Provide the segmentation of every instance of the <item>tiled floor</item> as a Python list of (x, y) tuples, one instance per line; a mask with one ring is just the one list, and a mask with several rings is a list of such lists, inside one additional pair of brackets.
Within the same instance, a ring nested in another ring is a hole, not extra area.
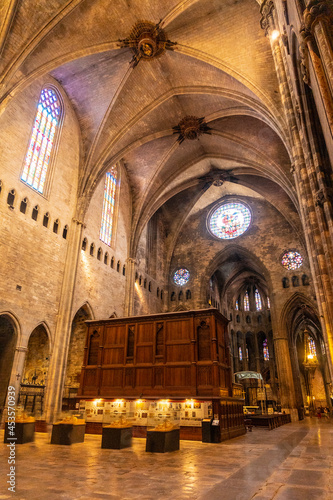
[(220, 444), (209, 444), (182, 440), (180, 451), (163, 454), (145, 453), (145, 439), (134, 438), (132, 448), (121, 450), (111, 450), (101, 449), (101, 436), (86, 435), (84, 443), (67, 446), (51, 445), (48, 434), (36, 434), (35, 442), (16, 446), (16, 493), (7, 491), (6, 475), (9, 471), (7, 446), (3, 442), (3, 431), (0, 431), (0, 499), (31, 500), (96, 500), (100, 499), (127, 500), (165, 500), (189, 499), (216, 500), (317, 500), (333, 500), (333, 421), (321, 421), (309, 418), (302, 422), (289, 424), (271, 431), (255, 428), (253, 432)]

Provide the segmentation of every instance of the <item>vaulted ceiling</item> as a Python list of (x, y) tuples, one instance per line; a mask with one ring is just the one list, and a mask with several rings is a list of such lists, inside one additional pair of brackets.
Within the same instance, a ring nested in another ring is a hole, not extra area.
[[(1, 8), (2, 27), (0, 71), (1, 107), (5, 107), (8, 101), (38, 78), (48, 75), (58, 81), (70, 99), (77, 116), (82, 141), (79, 197), (87, 204), (97, 184), (112, 164), (122, 160), (132, 190), (133, 206), (132, 250), (134, 249), (142, 229), (154, 212), (166, 203), (177, 203), (178, 213), (189, 211), (194, 207), (186, 193), (201, 195), (203, 185), (227, 171), (228, 181), (247, 188), (268, 200), (297, 228), (299, 223), (295, 190), (290, 172), (289, 143), (269, 41), (260, 27), (259, 2), (255, 0), (117, 0), (40, 0), (36, 2), (5, 0)], [(137, 21), (147, 20), (164, 30), (168, 39), (176, 44), (159, 57), (149, 60), (141, 59), (136, 66), (129, 65), (134, 52), (119, 41), (128, 38)], [(180, 145), (173, 129), (184, 117), (190, 115), (203, 118), (211, 130), (194, 140), (185, 139)]]

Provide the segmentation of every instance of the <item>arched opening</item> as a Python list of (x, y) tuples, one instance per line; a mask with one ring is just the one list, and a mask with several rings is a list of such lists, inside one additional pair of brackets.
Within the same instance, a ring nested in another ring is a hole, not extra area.
[(30, 335), (21, 384), (19, 399), (19, 403), (29, 413), (42, 415), (44, 407), (44, 397), (49, 365), (50, 349), (48, 334), (44, 325), (40, 323), (33, 331)]
[(15, 325), (7, 315), (1, 315), (0, 318), (0, 416), (1, 416), (5, 405), (8, 387), (14, 358), (17, 335)]
[(79, 386), (81, 370), (83, 362), (87, 328), (85, 322), (86, 321), (92, 319), (92, 315), (88, 307), (85, 305), (80, 308), (75, 315), (72, 324), (72, 325), (68, 354), (63, 399), (63, 410), (75, 409), (75, 397), (77, 394)]

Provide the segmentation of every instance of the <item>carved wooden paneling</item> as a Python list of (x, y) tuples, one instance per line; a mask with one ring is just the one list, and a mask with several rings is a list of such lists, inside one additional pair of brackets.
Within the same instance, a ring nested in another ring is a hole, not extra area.
[(137, 346), (136, 349), (136, 363), (153, 363), (153, 345), (149, 345), (151, 346)]
[(198, 361), (205, 360), (211, 360), (211, 337), (210, 326), (205, 322), (207, 321), (202, 321), (197, 328), (197, 334), (198, 356)]
[(103, 392), (103, 387), (122, 387), (123, 383), (123, 370), (124, 369), (121, 368), (117, 369), (103, 369), (102, 371), (101, 388), (101, 392)]
[(198, 384), (200, 386), (211, 386), (212, 384), (212, 365), (208, 366), (197, 366)]
[(125, 371), (125, 387), (134, 387), (135, 383), (134, 374), (134, 368), (126, 368)]
[(83, 390), (82, 394), (85, 395), (97, 395), (98, 393), (98, 370), (96, 369), (86, 369), (84, 373), (83, 382)]
[(156, 356), (162, 356), (164, 353), (164, 323), (162, 322), (156, 324), (156, 337), (155, 352)]
[(115, 347), (109, 348), (105, 347), (103, 351), (103, 364), (106, 365), (119, 364), (123, 364), (124, 362), (124, 347)]
[(137, 330), (137, 343), (153, 343), (154, 341), (154, 323), (152, 322), (149, 322), (145, 323), (138, 323)]
[(126, 337), (126, 325), (115, 325), (113, 326), (107, 325), (105, 329), (105, 336), (104, 345), (120, 345), (124, 346)]
[(154, 369), (154, 386), (164, 386), (164, 371), (163, 367), (159, 367)]
[(166, 348), (166, 361), (169, 362), (178, 362), (191, 361), (191, 348), (190, 344), (186, 343), (187, 344), (177, 344), (167, 345)]
[(219, 383), (220, 387), (227, 387), (226, 380), (226, 374), (225, 369), (221, 368), (219, 370)]
[(191, 340), (191, 332), (192, 328), (191, 321), (187, 319), (178, 320), (170, 321), (166, 321), (165, 325), (166, 335), (165, 341), (166, 343), (174, 341), (185, 340)]
[(153, 369), (152, 367), (150, 368), (136, 368), (136, 384), (134, 385), (141, 387), (152, 387), (153, 385)]
[(190, 366), (186, 367), (174, 366), (173, 367), (167, 366), (165, 369), (165, 387), (179, 387), (190, 386), (191, 379), (191, 375)]
[(90, 365), (96, 365), (98, 364), (100, 341), (101, 343), (101, 337), (97, 330), (93, 330), (90, 334), (89, 336), (88, 351), (88, 357), (87, 364)]
[(134, 357), (135, 339), (135, 325), (128, 325), (127, 332), (127, 338), (126, 357), (128, 358), (132, 358)]

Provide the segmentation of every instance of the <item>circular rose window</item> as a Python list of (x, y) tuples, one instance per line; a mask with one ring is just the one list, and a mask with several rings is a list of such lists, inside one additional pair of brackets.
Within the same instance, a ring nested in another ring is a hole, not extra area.
[(223, 239), (233, 239), (243, 234), (248, 228), (251, 222), (251, 212), (245, 205), (239, 202), (230, 202), (219, 206), (219, 207), (212, 212), (209, 219), (209, 228), (212, 234), (218, 238)]
[(190, 274), (188, 270), (184, 268), (183, 268), (176, 270), (173, 276), (173, 279), (174, 283), (181, 286), (186, 284), (189, 280), (190, 278)]
[(289, 250), (285, 253), (282, 258), (281, 262), (284, 267), (289, 270), (295, 270), (302, 266), (303, 260), (302, 256), (298, 252)]

